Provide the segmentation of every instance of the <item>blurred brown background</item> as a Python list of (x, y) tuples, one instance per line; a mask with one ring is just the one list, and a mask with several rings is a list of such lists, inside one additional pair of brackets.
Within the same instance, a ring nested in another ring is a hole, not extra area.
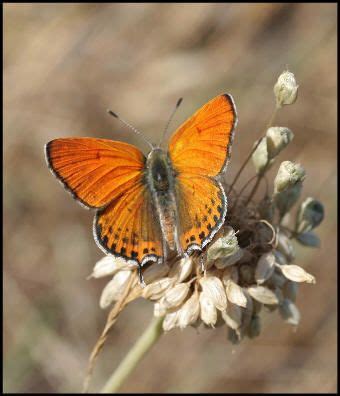
[[(256, 138), (262, 134), (274, 107), (273, 86), (279, 74), (287, 67), (296, 75), (300, 87), (298, 102), (279, 111), (275, 124), (291, 128), (295, 134), (294, 142), (281, 154), (270, 174), (274, 176), (282, 159), (301, 162), (307, 172), (303, 195), (316, 197), (325, 204), (326, 218), (317, 231), (322, 241), (321, 249), (298, 248), (298, 263), (317, 277), (317, 284), (300, 286), (297, 303), (303, 317), (296, 332), (275, 313), (264, 319), (261, 335), (253, 340), (246, 339), (237, 347), (228, 342), (225, 326), (214, 330), (176, 330), (164, 335), (121, 389), (126, 392), (335, 392), (337, 384), (336, 371), (336, 233), (336, 160), (337, 45), (336, 4), (97, 4), (4, 4), (5, 31), (4, 208), (5, 212), (4, 233), (4, 361), (5, 392), (79, 392), (90, 352), (104, 325), (107, 313), (98, 307), (100, 293), (107, 280), (86, 280), (94, 264), (102, 255), (92, 237), (92, 213), (81, 208), (50, 174), (44, 159), (43, 145), (53, 138), (69, 136), (92, 136), (128, 141), (146, 150), (144, 142), (107, 114), (106, 109), (111, 108), (151, 138), (159, 136), (177, 99), (181, 96), (185, 98), (171, 126), (172, 131), (200, 106), (219, 93), (228, 92), (233, 95), (238, 110), (239, 120), (228, 176), (232, 179)], [(144, 301), (136, 301), (122, 313), (96, 366), (91, 389), (98, 390), (146, 326), (152, 315), (152, 305)], [(240, 187), (254, 172), (250, 163), (240, 182)]]

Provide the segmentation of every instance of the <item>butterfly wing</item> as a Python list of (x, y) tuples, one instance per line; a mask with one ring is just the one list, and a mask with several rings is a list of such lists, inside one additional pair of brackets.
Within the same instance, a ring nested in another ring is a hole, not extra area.
[(226, 166), (230, 156), (231, 146), (233, 139), (233, 132), (237, 122), (237, 118), (234, 103), (232, 97), (227, 94), (215, 97), (201, 108), (181, 126), (177, 130), (170, 139), (169, 146), (169, 154), (174, 168), (179, 172), (189, 173), (214, 177), (220, 173)]
[(46, 146), (46, 156), (48, 164), (52, 171), (57, 177), (79, 202), (90, 208), (98, 208), (94, 221), (94, 236), (98, 245), (104, 252), (134, 260), (141, 264), (151, 260), (155, 261), (162, 256), (161, 234), (157, 218), (154, 214), (154, 210), (149, 191), (144, 183), (145, 159), (143, 153), (133, 146), (126, 143), (103, 139), (87, 138), (65, 138), (51, 141)]
[(226, 167), (230, 155), (234, 129), (237, 122), (235, 107), (230, 95), (225, 94), (216, 97), (201, 108), (174, 133), (169, 144), (169, 154), (172, 165), (177, 175), (175, 185), (177, 206), (178, 210), (180, 243), (183, 249), (188, 252), (203, 248), (213, 237), (223, 224), (227, 209), (227, 200), (222, 186), (216, 178)]
[(141, 183), (140, 182), (122, 196), (114, 200), (105, 208), (97, 212), (94, 223), (94, 233), (97, 244), (104, 252), (130, 259), (136, 260), (140, 266), (149, 261), (155, 261), (162, 256), (163, 252), (162, 248), (161, 231), (158, 218), (155, 214), (149, 190)]
[(50, 141), (45, 147), (46, 158), (50, 168), (55, 175), (80, 203), (90, 208), (101, 208), (130, 189), (134, 185), (142, 180), (145, 162), (145, 158), (142, 152), (132, 145), (126, 143), (104, 139), (88, 138), (63, 138)]

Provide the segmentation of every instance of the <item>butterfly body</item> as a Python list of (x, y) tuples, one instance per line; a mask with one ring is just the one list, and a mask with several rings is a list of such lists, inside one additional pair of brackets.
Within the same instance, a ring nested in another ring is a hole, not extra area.
[(61, 138), (50, 141), (45, 147), (46, 160), (53, 173), (82, 205), (96, 210), (93, 226), (94, 237), (98, 245), (105, 253), (135, 261), (141, 267), (149, 261), (160, 261), (165, 260), (174, 254), (189, 254), (195, 250), (202, 250), (212, 239), (224, 222), (227, 209), (227, 198), (219, 179), (226, 168), (230, 155), (233, 135), (237, 120), (235, 107), (232, 97), (226, 93), (216, 97), (199, 109), (196, 113), (177, 129), (170, 139), (167, 151), (155, 146), (147, 157), (135, 146), (123, 142), (93, 138)]
[(163, 247), (163, 257), (166, 258), (169, 253), (177, 253), (182, 255), (183, 253), (178, 237), (178, 215), (175, 192), (176, 177), (176, 173), (172, 165), (168, 154), (160, 148), (155, 148), (149, 153), (146, 165), (148, 187), (150, 190), (151, 195), (156, 217), (158, 217), (162, 233)]

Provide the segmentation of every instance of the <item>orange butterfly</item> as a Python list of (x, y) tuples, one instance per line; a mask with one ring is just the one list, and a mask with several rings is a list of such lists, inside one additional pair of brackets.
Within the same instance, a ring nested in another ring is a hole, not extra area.
[(74, 198), (86, 207), (96, 209), (93, 228), (94, 237), (98, 245), (105, 253), (136, 261), (140, 269), (146, 262), (166, 260), (171, 254), (189, 254), (194, 250), (201, 250), (213, 237), (223, 224), (227, 209), (227, 200), (222, 186), (217, 177), (225, 170), (230, 154), (234, 131), (237, 121), (235, 106), (232, 97), (226, 93), (209, 101), (190, 118), (172, 135), (167, 152), (154, 145), (146, 158), (137, 147), (126, 143), (104, 139), (88, 138), (61, 138), (50, 141), (45, 147), (47, 163), (54, 174), (72, 194)]

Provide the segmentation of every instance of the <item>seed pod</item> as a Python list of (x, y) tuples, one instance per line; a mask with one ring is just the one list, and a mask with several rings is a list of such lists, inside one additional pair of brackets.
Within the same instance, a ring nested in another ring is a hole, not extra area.
[(210, 326), (214, 326), (217, 320), (217, 312), (216, 308), (212, 299), (203, 292), (201, 292), (199, 297), (200, 307), (200, 316), (203, 322), (208, 325)]
[(245, 295), (247, 299), (247, 303), (246, 307), (243, 312), (242, 323), (242, 328), (243, 330), (247, 328), (249, 326), (251, 319), (253, 315), (254, 309), (254, 301), (253, 299), (246, 288), (243, 288), (244, 295)]
[(101, 259), (96, 263), (92, 273), (89, 277), (99, 278), (110, 275), (114, 275), (116, 273), (120, 270), (127, 270), (131, 269), (131, 270), (136, 268), (136, 264), (132, 264), (122, 258), (113, 256), (111, 255), (107, 255)]
[(242, 258), (244, 251), (244, 250), (239, 248), (234, 254), (228, 257), (222, 258), (215, 260), (215, 267), (219, 269), (223, 269), (227, 267), (231, 266), (235, 264)]
[(238, 270), (236, 266), (232, 267), (228, 267), (223, 271), (222, 280), (223, 285), (226, 286), (228, 281), (228, 280), (232, 280), (236, 283), (238, 283), (239, 278), (238, 274)]
[(275, 268), (274, 263), (275, 265), (275, 257), (273, 253), (272, 252), (268, 252), (268, 253), (263, 254), (258, 261), (257, 264), (255, 272), (255, 279), (258, 284), (262, 284), (263, 283), (272, 276), (273, 273)]
[(228, 326), (233, 329), (236, 330), (240, 328), (242, 321), (242, 312), (241, 308), (237, 305), (231, 304), (229, 304), (226, 310), (222, 312), (222, 317), (227, 325)]
[[(273, 254), (275, 255), (275, 259), (276, 263), (281, 264), (279, 265), (284, 265), (288, 263), (287, 257), (281, 252), (278, 250), (273, 250)], [(292, 251), (288, 252), (288, 255), (290, 255), (290, 253), (294, 253), (292, 245), (290, 245)], [(289, 242), (290, 243), (289, 239), (287, 237), (287, 239)]]
[(311, 283), (315, 284), (316, 282), (315, 277), (307, 272), (302, 268), (296, 265), (290, 264), (292, 265), (285, 265), (279, 266), (279, 267), (286, 278), (295, 282), (302, 282)]
[(263, 286), (251, 286), (253, 287), (248, 287), (248, 291), (252, 298), (264, 304), (278, 304), (278, 299), (275, 293), (269, 289)]
[(281, 108), (284, 105), (288, 105), (292, 104), (296, 101), (297, 97), (298, 90), (298, 86), (296, 82), (294, 74), (288, 71), (284, 71), (279, 77), (274, 87), (274, 92), (276, 100), (276, 104), (277, 108)]
[(241, 333), (229, 327), (228, 328), (228, 339), (231, 343), (235, 345), (239, 344), (242, 338)]
[(166, 291), (163, 297), (161, 298), (160, 303), (167, 309), (179, 306), (185, 299), (187, 297), (190, 287), (188, 283), (179, 283), (168, 289)]
[(294, 135), (292, 131), (288, 128), (284, 127), (271, 127), (266, 131), (267, 145), (268, 157), (271, 159), (276, 157), (293, 139)]
[(292, 208), (299, 198), (301, 194), (302, 188), (302, 182), (297, 182), (295, 185), (281, 192), (274, 195), (274, 202), (279, 212), (281, 218), (287, 214), (291, 208)]
[(117, 301), (121, 297), (132, 274), (132, 271), (122, 271), (118, 272), (108, 284), (104, 288), (101, 295), (99, 304), (102, 309), (107, 308), (113, 301)]
[(169, 268), (166, 264), (162, 263), (160, 264), (156, 264), (152, 265), (144, 270), (143, 273), (144, 282), (148, 285), (154, 282), (158, 279), (164, 278), (168, 273), (169, 272)]
[(143, 298), (147, 299), (156, 300), (163, 296), (164, 292), (171, 286), (174, 284), (174, 279), (172, 278), (167, 277), (153, 282), (144, 287), (142, 294)]
[(284, 320), (293, 325), (296, 326), (299, 324), (301, 316), (299, 311), (297, 307), (293, 302), (288, 299), (284, 299), (280, 304), (279, 309), (280, 314)]
[(285, 284), (283, 291), (286, 298), (294, 302), (296, 301), (296, 298), (298, 290), (298, 283), (293, 281), (287, 281)]
[(175, 265), (171, 268), (169, 276), (171, 277), (175, 277), (177, 278), (177, 282), (182, 282), (191, 274), (193, 267), (193, 265), (192, 258), (188, 257), (184, 257), (175, 263)]
[(168, 331), (176, 327), (177, 325), (178, 315), (178, 311), (174, 311), (167, 314), (166, 315), (163, 322), (162, 326), (164, 331)]
[(222, 283), (220, 279), (214, 276), (205, 276), (199, 280), (199, 282), (205, 295), (209, 297), (217, 309), (221, 310), (225, 310), (227, 306), (227, 300), (225, 291)]
[(318, 226), (322, 221), (324, 217), (324, 208), (321, 202), (313, 198), (307, 197), (301, 204), (299, 208), (296, 220), (295, 230), (299, 233), (307, 232)]
[(194, 292), (192, 296), (187, 300), (179, 310), (178, 313), (178, 326), (182, 329), (196, 322), (199, 316), (200, 311), (199, 296), (198, 292)]
[(165, 313), (167, 312), (165, 308), (160, 302), (156, 302), (154, 305), (154, 316), (157, 317), (161, 317), (167, 314)]
[(253, 316), (247, 330), (247, 334), (249, 338), (254, 338), (258, 336), (259, 336), (261, 328), (260, 321), (260, 317), (257, 315), (253, 315)]
[(232, 303), (241, 307), (246, 307), (247, 303), (247, 299), (243, 291), (242, 287), (241, 287), (232, 280), (230, 279), (226, 281), (226, 293), (228, 300)]
[(296, 240), (300, 243), (305, 246), (314, 247), (320, 247), (320, 240), (319, 238), (314, 232), (310, 231), (309, 232), (305, 232), (298, 235), (297, 234)]
[(277, 242), (278, 240), (277, 249), (277, 250), (281, 252), (286, 258), (290, 263), (295, 257), (295, 251), (293, 245), (291, 241), (287, 236), (287, 235), (282, 232), (279, 232)]

